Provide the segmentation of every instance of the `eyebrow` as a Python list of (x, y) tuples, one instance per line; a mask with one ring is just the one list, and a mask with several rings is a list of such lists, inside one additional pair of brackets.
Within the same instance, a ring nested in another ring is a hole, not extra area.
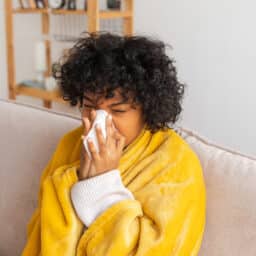
[[(110, 104), (110, 106), (115, 106), (123, 104), (127, 104), (129, 103), (125, 100), (123, 100), (123, 101), (115, 103)], [(86, 99), (92, 103), (94, 104), (93, 100), (89, 98), (86, 96), (84, 96), (84, 99)]]

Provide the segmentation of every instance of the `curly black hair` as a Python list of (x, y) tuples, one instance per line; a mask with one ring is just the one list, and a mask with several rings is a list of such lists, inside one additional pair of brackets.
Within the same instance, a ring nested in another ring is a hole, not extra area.
[(151, 132), (168, 127), (168, 123), (175, 123), (178, 119), (180, 112), (182, 111), (181, 102), (183, 98), (185, 84), (180, 83), (177, 78), (177, 74), (173, 59), (169, 58), (165, 51), (167, 46), (171, 46), (159, 40), (151, 38), (147, 36), (135, 36), (121, 35), (99, 30), (98, 32), (83, 32), (77, 40), (72, 48), (57, 61), (58, 69), (53, 70), (53, 75), (57, 82), (64, 100), (70, 101), (71, 106), (76, 106), (80, 101), (80, 107), (82, 106), (84, 93), (91, 92), (105, 95), (106, 98), (112, 97), (113, 91), (118, 88), (121, 89), (121, 94), (123, 98), (127, 100), (127, 96), (129, 92), (133, 92), (132, 102), (136, 104), (141, 104), (144, 118), (147, 125)]

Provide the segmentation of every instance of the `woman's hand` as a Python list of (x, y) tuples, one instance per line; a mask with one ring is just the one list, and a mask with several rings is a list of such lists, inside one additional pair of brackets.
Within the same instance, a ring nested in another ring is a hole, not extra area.
[[(111, 170), (118, 168), (119, 163), (125, 143), (125, 137), (115, 128), (111, 118), (110, 119), (108, 114), (108, 116), (106, 119), (106, 141), (104, 138), (101, 129), (96, 127), (96, 131), (99, 147), (99, 152), (96, 151), (96, 147), (94, 146), (93, 142), (88, 141), (88, 146), (91, 153), (92, 159), (90, 159), (88, 155), (85, 151), (83, 146), (81, 154), (81, 167), (79, 173), (80, 179), (84, 179), (96, 176)], [(91, 122), (88, 118), (84, 118), (85, 132), (84, 136), (87, 135), (89, 131), (96, 116), (96, 112), (92, 109), (91, 116)]]
[[(84, 144), (82, 142), (82, 147), (80, 157), (80, 168), (78, 171), (78, 176), (79, 180), (82, 180), (87, 178), (89, 171), (91, 167), (91, 160), (85, 150)], [(84, 134), (82, 135), (82, 139), (86, 136), (91, 128), (91, 125), (95, 119), (96, 115), (96, 113), (97, 112), (93, 111), (90, 113), (92, 122), (91, 123), (87, 117), (82, 117), (82, 121), (84, 128)]]

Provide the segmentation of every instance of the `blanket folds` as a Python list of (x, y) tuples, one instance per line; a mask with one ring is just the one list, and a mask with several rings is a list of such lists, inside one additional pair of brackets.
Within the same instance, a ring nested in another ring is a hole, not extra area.
[(90, 226), (86, 229), (76, 214), (70, 198), (70, 189), (78, 180), (77, 173), (80, 163), (80, 153), (82, 145), (81, 136), (83, 132), (82, 125), (65, 134), (60, 140), (50, 160), (41, 175), (38, 196), (38, 204), (27, 226), (27, 240), (21, 256), (124, 256), (149, 256), (154, 255), (193, 256), (198, 254), (201, 244), (204, 232), (206, 213), (206, 193), (203, 173), (199, 159), (195, 153), (181, 136), (170, 128), (152, 133), (144, 127), (138, 137), (124, 150), (118, 166), (124, 185), (133, 193), (135, 200), (131, 199), (119, 201), (100, 214)]

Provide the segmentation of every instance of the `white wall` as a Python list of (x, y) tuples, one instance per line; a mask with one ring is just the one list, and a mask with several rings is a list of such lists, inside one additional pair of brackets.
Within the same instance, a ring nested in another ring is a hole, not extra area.
[[(193, 0), (189, 1), (181, 0), (160, 0), (156, 1), (142, 0), (135, 0), (135, 33), (153, 36), (165, 41), (173, 46), (173, 50), (167, 52), (175, 59), (180, 80), (188, 85), (183, 107), (184, 111), (178, 124), (194, 130), (215, 142), (248, 154), (256, 155), (256, 137), (254, 133), (256, 126), (255, 102), (256, 86), (255, 66), (256, 60), (256, 36), (254, 26), (256, 19), (254, 14), (256, 7), (256, 2), (252, 0)], [(28, 19), (20, 20), (15, 23), (18, 27), (22, 28), (21, 32), (26, 30), (27, 38), (33, 39), (37, 32), (34, 28), (39, 21), (35, 16)], [(1, 57), (0, 66), (0, 97), (6, 97), (6, 64)], [(0, 57), (4, 54), (5, 39), (4, 34), (3, 4), (0, 0)], [(21, 76), (29, 72), (32, 59), (29, 48), (26, 50), (28, 58), (26, 66), (20, 65), (18, 72)], [(55, 106), (64, 111), (70, 111), (60, 106)], [(22, 32), (17, 39), (22, 41)], [(20, 43), (20, 47), (25, 47), (24, 43)], [(29, 32), (25, 29), (30, 25)], [(21, 58), (18, 62), (24, 62)], [(26, 98), (27, 102), (32, 99)]]
[(176, 58), (180, 80), (188, 84), (187, 96), (184, 103), (184, 112), (181, 120), (183, 125), (195, 130), (213, 140), (217, 142), (240, 151), (256, 155), (256, 103), (255, 99), (256, 91), (256, 78), (255, 74), (256, 60), (256, 35), (255, 30), (256, 18), (255, 14), (256, 2), (252, 0), (193, 0), (189, 1), (181, 0), (160, 0), (156, 1), (140, 0), (136, 2), (136, 32), (140, 33), (156, 35), (172, 45), (174, 49), (170, 54)]

